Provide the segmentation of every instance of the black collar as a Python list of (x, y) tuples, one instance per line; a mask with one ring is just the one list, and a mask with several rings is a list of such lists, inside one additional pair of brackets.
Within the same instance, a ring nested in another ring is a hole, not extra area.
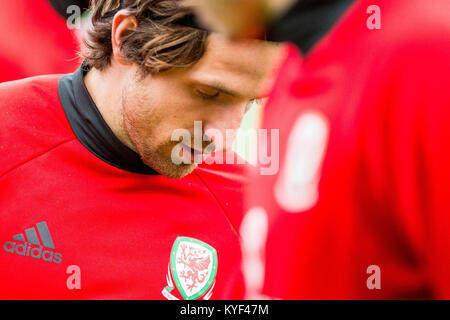
[(354, 1), (355, 0), (298, 0), (296, 4), (285, 14), (269, 27), (267, 36), (268, 40), (281, 42), (286, 41), (291, 41), (299, 47), (304, 55), (308, 54), (312, 47), (327, 34)]
[(59, 81), (58, 90), (61, 103), (70, 125), (78, 140), (91, 152), (99, 158), (113, 166), (125, 170), (137, 173), (152, 175), (159, 174), (143, 163), (139, 155), (121, 142), (114, 134), (104, 120), (89, 93), (84, 82), (84, 76), (88, 71), (83, 65), (74, 73), (63, 76)]

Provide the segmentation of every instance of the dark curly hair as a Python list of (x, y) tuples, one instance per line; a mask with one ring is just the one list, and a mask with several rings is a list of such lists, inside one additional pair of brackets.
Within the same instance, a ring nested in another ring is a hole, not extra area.
[(122, 9), (126, 9), (130, 16), (135, 16), (139, 24), (135, 30), (123, 36), (122, 40), (121, 51), (125, 59), (138, 65), (144, 74), (155, 74), (176, 67), (187, 67), (197, 62), (204, 55), (208, 31), (192, 26), (192, 11), (181, 5), (179, 0), (91, 0), (92, 21), (93, 27), (88, 33), (83, 54), (86, 65), (102, 70), (110, 65), (112, 56), (112, 22), (115, 14)]

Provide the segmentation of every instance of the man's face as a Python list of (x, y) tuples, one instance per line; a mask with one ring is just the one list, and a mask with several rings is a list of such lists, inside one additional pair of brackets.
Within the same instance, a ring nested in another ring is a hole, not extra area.
[[(265, 76), (270, 70), (278, 51), (275, 45), (259, 41), (230, 42), (217, 35), (211, 35), (208, 40), (207, 50), (202, 59), (190, 68), (176, 68), (166, 72), (140, 79), (136, 66), (136, 71), (122, 92), (122, 109), (123, 127), (134, 148), (138, 152), (145, 163), (161, 174), (173, 178), (180, 178), (192, 172), (197, 165), (192, 161), (195, 153), (203, 152), (208, 142), (202, 144), (201, 150), (194, 150), (194, 121), (202, 121), (202, 131), (214, 141), (215, 135), (210, 132), (221, 132), (223, 137), (226, 137), (225, 130), (237, 130), (251, 100), (259, 98), (264, 85)], [(186, 129), (193, 139), (190, 143), (174, 155), (192, 163), (175, 164), (172, 153), (180, 142), (172, 140), (172, 133), (178, 129)], [(221, 152), (222, 143), (218, 142), (219, 149), (215, 152)]]

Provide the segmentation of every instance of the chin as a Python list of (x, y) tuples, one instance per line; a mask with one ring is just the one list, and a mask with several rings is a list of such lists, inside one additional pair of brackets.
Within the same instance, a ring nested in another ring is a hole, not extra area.
[(164, 172), (159, 172), (163, 175), (169, 178), (174, 179), (180, 179), (190, 174), (194, 171), (197, 166), (198, 165), (187, 165), (183, 164), (179, 166), (176, 167), (181, 167), (174, 170), (168, 170)]
[(198, 164), (186, 164), (174, 165), (171, 161), (167, 162), (160, 162), (146, 161), (143, 159), (144, 163), (156, 171), (160, 174), (166, 177), (173, 179), (180, 179), (192, 173), (196, 168)]
[(157, 148), (150, 148), (148, 145), (138, 144), (137, 145), (138, 152), (142, 161), (148, 166), (160, 174), (166, 177), (173, 179), (180, 179), (192, 173), (196, 169), (197, 163), (187, 164), (182, 163), (178, 165), (172, 162), (171, 156), (171, 152), (173, 147), (173, 142), (170, 142), (161, 146)]

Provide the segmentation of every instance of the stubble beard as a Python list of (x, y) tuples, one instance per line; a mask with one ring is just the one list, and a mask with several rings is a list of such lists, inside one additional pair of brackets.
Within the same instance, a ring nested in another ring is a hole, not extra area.
[[(145, 110), (144, 105), (144, 100), (140, 92), (145, 89), (137, 86), (130, 81), (130, 84), (125, 87), (122, 93), (121, 113), (122, 125), (124, 131), (132, 145), (132, 149), (139, 155), (144, 164), (161, 174), (169, 178), (176, 179), (180, 179), (189, 174), (196, 168), (197, 164), (186, 164), (182, 163), (178, 165), (173, 162), (171, 156), (172, 151), (178, 142), (167, 140), (167, 142), (156, 144), (152, 140), (156, 130), (152, 130), (158, 124), (165, 119), (160, 119), (149, 117), (153, 110)], [(152, 118), (149, 121), (142, 120)]]

